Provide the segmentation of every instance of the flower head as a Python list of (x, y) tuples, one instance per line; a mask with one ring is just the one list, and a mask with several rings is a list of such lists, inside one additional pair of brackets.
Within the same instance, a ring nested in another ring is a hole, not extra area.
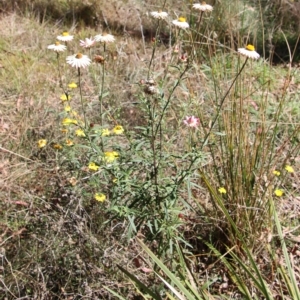
[(69, 139), (67, 139), (65, 143), (67, 147), (68, 145), (69, 147), (74, 145), (73, 141)]
[(75, 88), (77, 88), (77, 84), (73, 82), (69, 84), (68, 83), (68, 87), (72, 89)]
[(69, 183), (73, 186), (75, 186), (77, 183), (77, 179), (74, 177), (72, 177), (68, 179)]
[(99, 55), (95, 55), (94, 60), (95, 62), (100, 64), (104, 64), (105, 60), (105, 58), (103, 56)]
[(194, 9), (199, 10), (204, 12), (207, 11), (211, 12), (213, 9), (213, 7), (205, 2), (200, 3), (202, 4), (198, 3), (194, 4), (193, 7)]
[(153, 85), (146, 85), (144, 89), (144, 91), (145, 93), (150, 95), (154, 95), (159, 93), (159, 90)]
[(102, 193), (95, 193), (94, 195), (94, 199), (100, 202), (104, 202), (106, 200), (106, 196)]
[(66, 105), (64, 108), (64, 111), (69, 112), (71, 111), (71, 106), (70, 105)]
[(113, 35), (105, 33), (97, 35), (96, 35), (94, 39), (96, 40), (94, 41), (105, 43), (111, 43), (115, 41), (115, 39)]
[(40, 139), (37, 143), (39, 148), (42, 148), (46, 146), (47, 144), (47, 140), (45, 139)]
[(84, 48), (90, 48), (95, 45), (95, 41), (96, 42), (94, 39), (90, 38), (85, 38), (85, 40), (80, 40), (80, 46), (82, 46)]
[(82, 129), (78, 129), (75, 131), (75, 135), (79, 137), (85, 137), (86, 136), (84, 131)]
[(71, 96), (67, 94), (62, 94), (60, 97), (60, 98), (63, 102), (66, 101), (67, 101), (71, 100)]
[(149, 14), (154, 18), (159, 19), (166, 19), (168, 15), (168, 13), (166, 12), (164, 12), (160, 10), (158, 11), (154, 11)]
[(184, 63), (188, 61), (188, 55), (189, 54), (185, 53), (183, 54), (180, 56), (179, 56), (178, 60), (180, 63)]
[(172, 21), (173, 25), (174, 25), (182, 29), (186, 29), (189, 28), (189, 24), (186, 22), (186, 18), (182, 17), (180, 17), (176, 20), (174, 20)]
[(278, 197), (279, 197), (283, 196), (284, 192), (284, 191), (280, 189), (276, 189), (274, 192), (274, 194)]
[(120, 125), (116, 125), (112, 130), (113, 133), (119, 135), (123, 133), (124, 132), (124, 128)]
[(220, 187), (218, 190), (220, 194), (226, 194), (227, 192), (225, 188), (224, 187)]
[(101, 136), (109, 136), (110, 134), (110, 130), (108, 129), (103, 129), (101, 132)]
[(275, 170), (274, 169), (273, 174), (276, 176), (280, 176), (281, 173), (279, 172), (281, 171)]
[(98, 171), (99, 167), (99, 166), (96, 165), (95, 162), (90, 162), (88, 166), (89, 169), (93, 171)]
[(78, 124), (77, 120), (68, 118), (66, 118), (62, 120), (62, 124), (66, 126), (69, 125), (73, 125), (71, 124), (77, 125)]
[(78, 113), (74, 110), (73, 109), (71, 113), (73, 117), (78, 117)]
[(59, 42), (55, 42), (57, 43), (48, 46), (47, 48), (56, 52), (62, 52), (66, 50), (67, 49), (65, 45), (61, 45)]
[(67, 42), (73, 40), (73, 36), (71, 34), (70, 36), (68, 32), (63, 32), (62, 35), (57, 36), (57, 39), (61, 41)]
[(285, 169), (288, 173), (294, 173), (294, 171), (293, 167), (289, 166), (291, 165), (287, 165), (286, 164)]
[(261, 56), (255, 51), (255, 47), (253, 45), (249, 44), (244, 48), (238, 48), (238, 52), (243, 55), (249, 58), (256, 59), (257, 59)]
[(63, 146), (57, 143), (55, 143), (55, 145), (54, 143), (52, 147), (57, 150), (62, 150), (63, 147), (61, 147)]
[(104, 155), (104, 159), (107, 163), (111, 163), (112, 162), (119, 157), (119, 153), (115, 151), (108, 151), (110, 152), (105, 152)]
[(67, 57), (66, 59), (67, 63), (71, 65), (72, 67), (81, 68), (81, 67), (84, 68), (90, 65), (91, 61), (88, 57), (87, 55), (84, 55), (80, 53), (78, 53)]
[(194, 128), (198, 127), (200, 122), (198, 117), (197, 119), (195, 116), (186, 116), (186, 117), (183, 122), (183, 123), (189, 127), (194, 127)]

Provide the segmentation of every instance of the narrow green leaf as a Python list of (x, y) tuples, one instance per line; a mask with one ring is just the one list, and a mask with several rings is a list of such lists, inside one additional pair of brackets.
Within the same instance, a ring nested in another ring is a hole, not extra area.
[(137, 278), (132, 274), (130, 273), (125, 269), (119, 265), (116, 266), (125, 274), (134, 282), (141, 293), (144, 294), (146, 293), (150, 295), (153, 299), (157, 300), (161, 300), (161, 297), (158, 295), (157, 295), (152, 291), (144, 284)]
[(160, 279), (172, 292), (174, 294), (178, 297), (178, 299), (182, 300), (186, 300), (186, 298), (182, 295), (171, 285), (169, 283), (156, 273), (156, 274)]
[(286, 274), (286, 272), (282, 266), (281, 269), (281, 275), (282, 275), (285, 282), (290, 293), (290, 296), (294, 299), (300, 300), (300, 292), (298, 286), (298, 285), (291, 263), (289, 256), (284, 238), (284, 237), (279, 219), (275, 208), (273, 199), (270, 199), (270, 203), (274, 218), (278, 234), (281, 241), (281, 247), (284, 255), (285, 261), (287, 268), (288, 274)]
[(119, 299), (122, 300), (127, 300), (124, 298), (120, 295), (116, 293), (116, 292), (105, 286), (103, 286), (104, 288)]
[(143, 249), (153, 260), (161, 269), (168, 277), (171, 281), (171, 282), (177, 286), (187, 299), (192, 300), (196, 299), (195, 298), (186, 288), (178, 278), (171, 272), (157, 256), (139, 239), (137, 239), (137, 240)]

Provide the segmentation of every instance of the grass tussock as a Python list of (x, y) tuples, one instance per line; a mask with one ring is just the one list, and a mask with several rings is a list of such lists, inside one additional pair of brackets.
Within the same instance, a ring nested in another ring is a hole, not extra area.
[[(254, 34), (264, 30), (264, 24), (250, 20), (265, 8), (236, 1), (215, 5), (212, 12), (192, 9), (191, 2), (177, 8), (172, 1), (165, 1), (162, 9), (170, 14), (166, 19), (152, 18), (150, 12), (162, 8), (156, 1), (148, 2), (146, 8), (130, 2), (108, 2), (100, 8), (98, 2), (89, 1), (78, 3), (61, 1), (56, 3), (15, 1), (1, 8), (7, 13), (12, 8), (24, 14), (3, 14), (0, 20), (0, 102), (0, 174), (0, 211), (1, 299), (140, 299), (148, 297), (152, 299), (299, 299), (299, 293), (299, 175), (299, 101), (297, 91), (300, 80), (297, 67), (272, 66), (264, 56), (257, 59), (253, 45), (259, 38)], [(90, 48), (81, 48), (79, 41), (99, 35), (107, 42), (97, 42)], [(67, 29), (74, 38), (67, 42), (56, 42)], [(87, 7), (90, 20), (86, 21), (79, 11)], [(90, 22), (96, 22), (95, 27), (82, 26)], [(49, 12), (57, 21), (48, 19)], [(186, 21), (190, 28), (181, 28)], [(115, 37), (108, 40), (107, 32)], [(62, 51), (53, 51), (58, 45)], [(77, 67), (67, 64), (71, 60)]]

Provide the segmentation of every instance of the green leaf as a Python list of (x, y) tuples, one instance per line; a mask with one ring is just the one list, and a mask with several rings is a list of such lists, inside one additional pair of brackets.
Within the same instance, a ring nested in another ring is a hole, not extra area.
[(116, 292), (105, 286), (103, 286), (104, 288), (119, 299), (123, 300), (127, 300), (124, 298), (120, 295), (116, 293)]
[(279, 219), (274, 205), (273, 199), (270, 199), (270, 203), (274, 218), (278, 234), (281, 241), (281, 246), (283, 254), (285, 259), (285, 263), (287, 267), (287, 274), (285, 268), (281, 265), (279, 269), (280, 273), (282, 276), (285, 282), (288, 289), (289, 293), (293, 300), (295, 299), (300, 300), (300, 293), (294, 271), (292, 267), (291, 263), (284, 238), (284, 237)]
[(156, 255), (139, 239), (137, 239), (137, 240), (143, 249), (153, 260), (159, 267), (168, 277), (171, 281), (172, 284), (176, 285), (183, 294), (188, 300), (195, 300), (195, 296), (190, 292), (189, 292), (181, 281), (172, 273)]
[(152, 291), (137, 278), (132, 274), (125, 269), (119, 265), (117, 265), (118, 268), (136, 284), (136, 286), (141, 293), (142, 294), (146, 294), (150, 295), (153, 299), (158, 300), (162, 300), (160, 296), (156, 294)]

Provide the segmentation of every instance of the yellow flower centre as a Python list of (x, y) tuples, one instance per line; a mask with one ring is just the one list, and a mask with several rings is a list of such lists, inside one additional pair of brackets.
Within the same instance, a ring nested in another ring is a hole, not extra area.
[(246, 49), (249, 51), (255, 51), (255, 47), (253, 45), (249, 44), (246, 46)]
[(186, 18), (184, 17), (179, 17), (178, 21), (181, 22), (186, 22)]
[(206, 2), (204, 1), (203, 0), (201, 4), (203, 5), (206, 5)]
[(60, 44), (57, 40), (55, 43), (56, 46), (59, 46)]
[(75, 56), (76, 59), (80, 59), (84, 56), (80, 53), (79, 53)]
[(69, 33), (67, 32), (63, 32), (62, 35), (65, 36), (69, 36)]

